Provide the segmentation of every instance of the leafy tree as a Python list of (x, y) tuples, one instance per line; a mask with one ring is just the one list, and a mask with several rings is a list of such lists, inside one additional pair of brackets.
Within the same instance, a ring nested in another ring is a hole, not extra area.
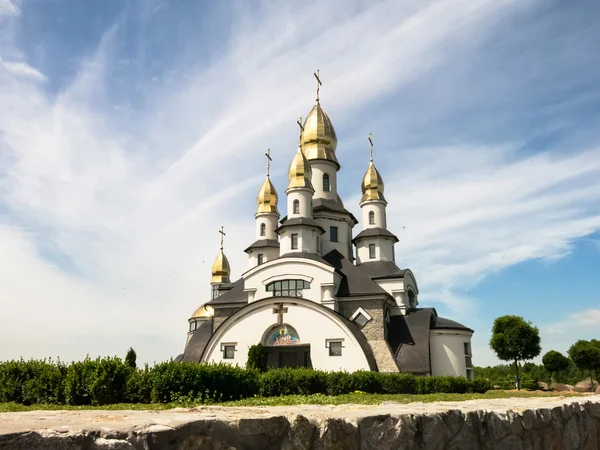
[(130, 347), (130, 348), (127, 353), (125, 359), (125, 364), (129, 367), (133, 369), (136, 369), (136, 360), (137, 356), (136, 353), (133, 348)]
[(589, 341), (583, 340), (579, 340), (569, 348), (568, 352), (569, 356), (580, 370), (589, 370), (590, 374), (591, 386), (592, 391), (594, 390), (593, 381), (593, 371), (596, 371), (596, 378), (598, 378), (598, 370), (600, 367), (600, 342), (596, 340)]
[(570, 363), (568, 358), (563, 355), (559, 351), (550, 350), (542, 357), (542, 362), (545, 368), (551, 375), (560, 372), (564, 371), (568, 369)]
[[(533, 326), (530, 322), (526, 322), (522, 317), (511, 315), (505, 315), (497, 318), (494, 322), (492, 330), (492, 337), (490, 341), (490, 348), (495, 352), (499, 359), (506, 361), (514, 361), (515, 371), (517, 379), (519, 381), (519, 361), (528, 360), (532, 359), (540, 354), (541, 350), (539, 331), (538, 328)], [(517, 388), (520, 389), (520, 383), (517, 381)]]

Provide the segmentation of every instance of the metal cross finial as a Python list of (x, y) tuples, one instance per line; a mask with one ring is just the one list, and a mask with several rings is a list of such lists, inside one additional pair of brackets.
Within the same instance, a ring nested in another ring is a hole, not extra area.
[(322, 83), (319, 77), (319, 69), (316, 70), (318, 71), (314, 72), (314, 74), (315, 77), (317, 82), (316, 85), (316, 101), (319, 102), (319, 89), (322, 84)]
[(299, 146), (301, 145), (302, 137), (304, 130), (304, 128), (302, 124), (302, 118), (300, 115), (299, 121), (298, 119), (297, 123), (300, 129), (299, 134)]
[(270, 150), (269, 148), (265, 154), (265, 155), (267, 158), (267, 172), (266, 174), (268, 178), (270, 174), (270, 164), (272, 160), (272, 159), (270, 155)]
[(222, 252), (223, 248), (223, 244), (224, 236), (227, 234), (224, 232), (224, 228), (223, 225), (219, 231), (220, 235), (221, 233), (220, 244), (220, 249)]
[(373, 143), (371, 134), (370, 132), (368, 138), (370, 145), (370, 162), (373, 162)]

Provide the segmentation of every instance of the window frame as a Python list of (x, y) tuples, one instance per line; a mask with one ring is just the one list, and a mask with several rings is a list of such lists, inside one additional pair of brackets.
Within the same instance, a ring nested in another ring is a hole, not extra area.
[(265, 223), (261, 223), (260, 226), (260, 235), (261, 237), (266, 236), (266, 225)]
[(272, 297), (289, 297), (304, 298), (303, 294), (304, 290), (309, 289), (311, 283), (305, 280), (297, 279), (285, 279), (274, 281), (266, 285), (265, 288), (266, 292), (272, 292)]
[(464, 348), (464, 352), (465, 356), (472, 356), (472, 352), (471, 345), (469, 342), (464, 342), (463, 344)]
[[(343, 341), (339, 340), (334, 340), (336, 341), (330, 341), (328, 346), (329, 350), (329, 356), (334, 357), (342, 357), (343, 355)], [(339, 350), (339, 354), (334, 350), (334, 349)]]
[(369, 247), (369, 259), (375, 259), (376, 257), (376, 245), (374, 244), (369, 244), (368, 249)]
[[(228, 342), (226, 343), (221, 343), (222, 358), (225, 360), (226, 359), (228, 360), (235, 359), (235, 353), (237, 350), (237, 343), (234, 343)], [(228, 354), (228, 349), (229, 349), (233, 348), (231, 356), (227, 356)]]
[[(362, 307), (358, 307), (352, 315), (351, 315), (349, 320), (354, 323), (361, 329), (365, 327), (371, 320), (373, 320), (372, 316), (367, 313)], [(359, 316), (363, 316), (366, 320), (364, 324), (360, 325), (356, 320)]]
[(323, 191), (326, 192), (331, 192), (331, 189), (330, 178), (328, 173), (324, 173), (323, 176), (322, 183), (323, 181)]
[(374, 211), (369, 211), (368, 215), (368, 219), (369, 225), (375, 225), (375, 216)]
[(258, 265), (260, 265), (264, 263), (264, 254), (260, 253), (257, 256), (257, 261)]
[[(339, 242), (339, 231), (337, 226), (330, 226), (330, 241), (333, 242)], [(335, 240), (334, 237), (334, 233), (335, 235)], [(335, 233), (334, 231), (335, 229)]]
[(299, 210), (300, 208), (300, 203), (298, 199), (294, 199), (296, 200), (293, 200), (293, 210), (292, 214), (300, 214)]
[(293, 233), (292, 235), (291, 233), (291, 249), (293, 250), (297, 250), (298, 248), (299, 240), (298, 235), (297, 233)]

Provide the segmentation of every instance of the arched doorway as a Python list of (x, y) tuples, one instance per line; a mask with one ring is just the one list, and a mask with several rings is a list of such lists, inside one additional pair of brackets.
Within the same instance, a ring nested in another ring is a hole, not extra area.
[(297, 332), (293, 326), (285, 323), (279, 323), (270, 327), (265, 333), (263, 339), (263, 344), (267, 357), (267, 363), (269, 367), (277, 368), (288, 367), (296, 368), (299, 367), (311, 367), (310, 356), (310, 344), (303, 344)]

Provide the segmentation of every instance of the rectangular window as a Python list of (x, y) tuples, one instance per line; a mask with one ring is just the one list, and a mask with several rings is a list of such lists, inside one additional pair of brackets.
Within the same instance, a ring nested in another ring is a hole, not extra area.
[(374, 259), (376, 256), (376, 251), (375, 244), (369, 244), (369, 257), (370, 259)]
[(223, 345), (223, 358), (226, 359), (234, 359), (235, 353), (235, 345), (233, 344), (229, 344), (227, 345)]
[(472, 355), (471, 351), (471, 347), (470, 343), (466, 343), (465, 341), (464, 346), (464, 351), (465, 355)]
[(263, 263), (264, 259), (263, 254), (258, 254), (257, 259), (258, 257), (258, 265), (264, 264)]
[(471, 380), (474, 379), (473, 370), (474, 369), (467, 369), (466, 371), (466, 375), (467, 379)]
[(294, 249), (298, 249), (298, 234), (292, 234), (291, 237), (291, 249), (296, 250)]
[(340, 341), (330, 341), (329, 344), (329, 356), (342, 356), (342, 342)]
[(332, 226), (330, 228), (330, 241), (333, 242), (338, 242), (338, 227)]
[(471, 368), (472, 366), (472, 357), (470, 356), (466, 356), (465, 359), (466, 366), (467, 368)]
[(353, 321), (361, 328), (362, 328), (367, 324), (369, 320), (366, 316), (361, 313), (359, 313), (354, 319)]

